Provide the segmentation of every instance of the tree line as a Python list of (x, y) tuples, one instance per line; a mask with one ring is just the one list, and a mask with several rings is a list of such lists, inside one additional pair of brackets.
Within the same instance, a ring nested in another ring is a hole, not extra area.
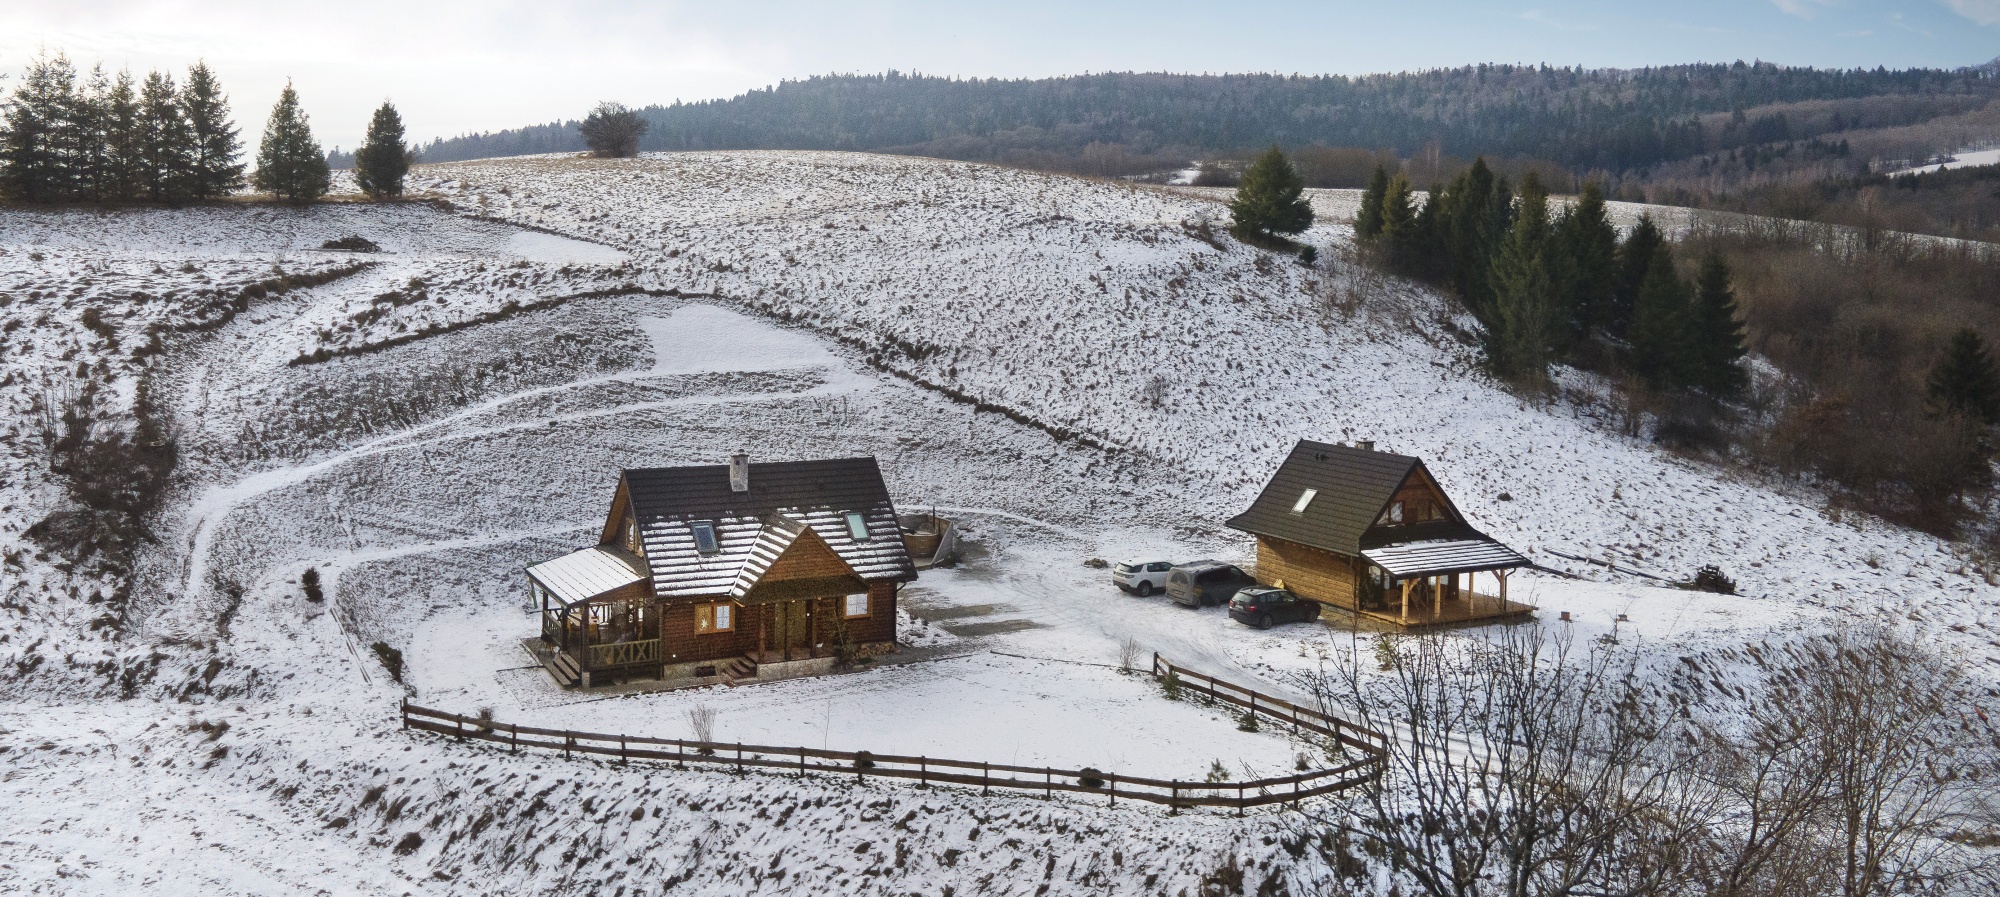
[(1590, 182), (1575, 201), (1552, 215), (1548, 195), (1534, 172), (1524, 176), (1517, 192), (1504, 177), (1496, 177), (1481, 158), (1448, 185), (1434, 185), (1419, 202), (1406, 175), (1378, 167), (1363, 195), (1354, 226), (1357, 240), (1387, 269), (1450, 289), (1482, 324), (1481, 346), (1494, 373), (1520, 386), (1546, 385), (1550, 366), (1556, 362), (1626, 372), (1647, 388), (1665, 394), (1721, 401), (1739, 397), (1746, 385), (1744, 332), (1727, 263), (1715, 252), (1704, 257), (1693, 281), (1681, 277), (1672, 248), (1648, 215), (1622, 239), (1607, 216), (1602, 186)]
[[(1542, 158), (1573, 169), (1621, 172), (1728, 148), (1755, 129), (1725, 135), (1703, 125), (1702, 118), (1770, 104), (1894, 95), (1963, 96), (1972, 104), (2000, 94), (2000, 80), (1981, 70), (1829, 70), (1736, 62), (1622, 70), (1485, 65), (1361, 77), (1112, 73), (1042, 79), (957, 79), (891, 72), (880, 75), (832, 75), (785, 82), (728, 99), (638, 109), (650, 126), (641, 150), (788, 149), (875, 150), (1017, 164), (1054, 155), (1076, 157), (1091, 144), (1116, 145), (1139, 156), (1248, 151), (1269, 145), (1389, 148), (1406, 158), (1435, 145), (1444, 154)], [(576, 121), (453, 138), (426, 146), (426, 157), (437, 161), (584, 149)], [(1802, 122), (1784, 132), (1788, 140), (1838, 132), (1846, 123), (1830, 121), (1809, 130)]]
[[(243, 159), (244, 148), (219, 81), (206, 63), (196, 62), (178, 86), (170, 73), (152, 71), (140, 82), (127, 70), (111, 76), (99, 64), (84, 77), (66, 56), (59, 54), (30, 63), (0, 116), (0, 197), (24, 203), (178, 204), (219, 200), (248, 186), (295, 204), (317, 201), (331, 188), (331, 170), (294, 88), (288, 82), (269, 116), (252, 171)], [(356, 180), (362, 191), (378, 198), (398, 196), (415, 152), (404, 145), (403, 122), (387, 100), (373, 115), (365, 144), (356, 154)]]

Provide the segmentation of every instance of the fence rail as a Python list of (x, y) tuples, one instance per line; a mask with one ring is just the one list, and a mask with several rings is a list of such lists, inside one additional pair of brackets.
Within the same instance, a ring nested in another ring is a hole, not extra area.
[(1163, 678), (1170, 672), (1185, 680), (1198, 678), (1217, 699), (1239, 704), (1279, 722), (1326, 735), (1361, 752), (1360, 760), (1286, 776), (1231, 783), (1190, 782), (1127, 776), (1090, 769), (1064, 769), (780, 746), (710, 742), (537, 728), (441, 711), (402, 702), (401, 712), (403, 728), (506, 745), (511, 749), (542, 749), (619, 759), (671, 762), (680, 767), (695, 764), (744, 772), (753, 769), (904, 779), (924, 784), (979, 786), (983, 795), (997, 789), (1039, 793), (1048, 798), (1059, 792), (1105, 796), (1114, 807), (1120, 798), (1181, 808), (1211, 806), (1237, 809), (1293, 802), (1354, 787), (1380, 775), (1381, 736), (1338, 719), (1227, 682), (1179, 668), (1155, 655), (1154, 675)]

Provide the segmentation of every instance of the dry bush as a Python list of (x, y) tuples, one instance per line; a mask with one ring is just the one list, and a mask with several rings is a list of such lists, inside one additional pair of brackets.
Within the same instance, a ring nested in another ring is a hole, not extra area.
[(714, 741), (714, 729), (717, 713), (715, 709), (707, 705), (695, 705), (684, 712), (695, 741), (709, 743)]

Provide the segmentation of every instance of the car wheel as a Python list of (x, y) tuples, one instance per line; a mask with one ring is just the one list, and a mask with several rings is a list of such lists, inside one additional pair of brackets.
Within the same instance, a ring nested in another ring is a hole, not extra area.
[(1137, 594), (1141, 597), (1150, 597), (1153, 592), (1153, 585), (1147, 581), (1141, 581), (1136, 588)]
[(1267, 630), (1271, 628), (1273, 624), (1272, 617), (1268, 614), (1263, 614), (1259, 616), (1256, 626), (1261, 630)]

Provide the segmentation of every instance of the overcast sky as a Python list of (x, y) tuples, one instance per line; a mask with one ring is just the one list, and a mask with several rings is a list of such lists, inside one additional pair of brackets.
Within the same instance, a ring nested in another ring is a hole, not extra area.
[(250, 144), (287, 77), (293, 81), (323, 143), (353, 148), (374, 105), (392, 97), (417, 140), (581, 116), (598, 99), (616, 99), (634, 105), (726, 97), (779, 81), (832, 72), (909, 71), (971, 77), (1033, 77), (1101, 71), (1372, 73), (1493, 61), (1617, 67), (1738, 59), (1833, 67), (1955, 67), (1986, 62), (2000, 54), (2000, 0), (1743, 0), (1484, 2), (1043, 2), (974, 3), (848, 2), (624, 2), (373, 0), (303, 3), (212, 0), (12, 0), (0, 5), (0, 70), (15, 75), (39, 50), (63, 51), (82, 66), (180, 69), (202, 57), (219, 73)]

